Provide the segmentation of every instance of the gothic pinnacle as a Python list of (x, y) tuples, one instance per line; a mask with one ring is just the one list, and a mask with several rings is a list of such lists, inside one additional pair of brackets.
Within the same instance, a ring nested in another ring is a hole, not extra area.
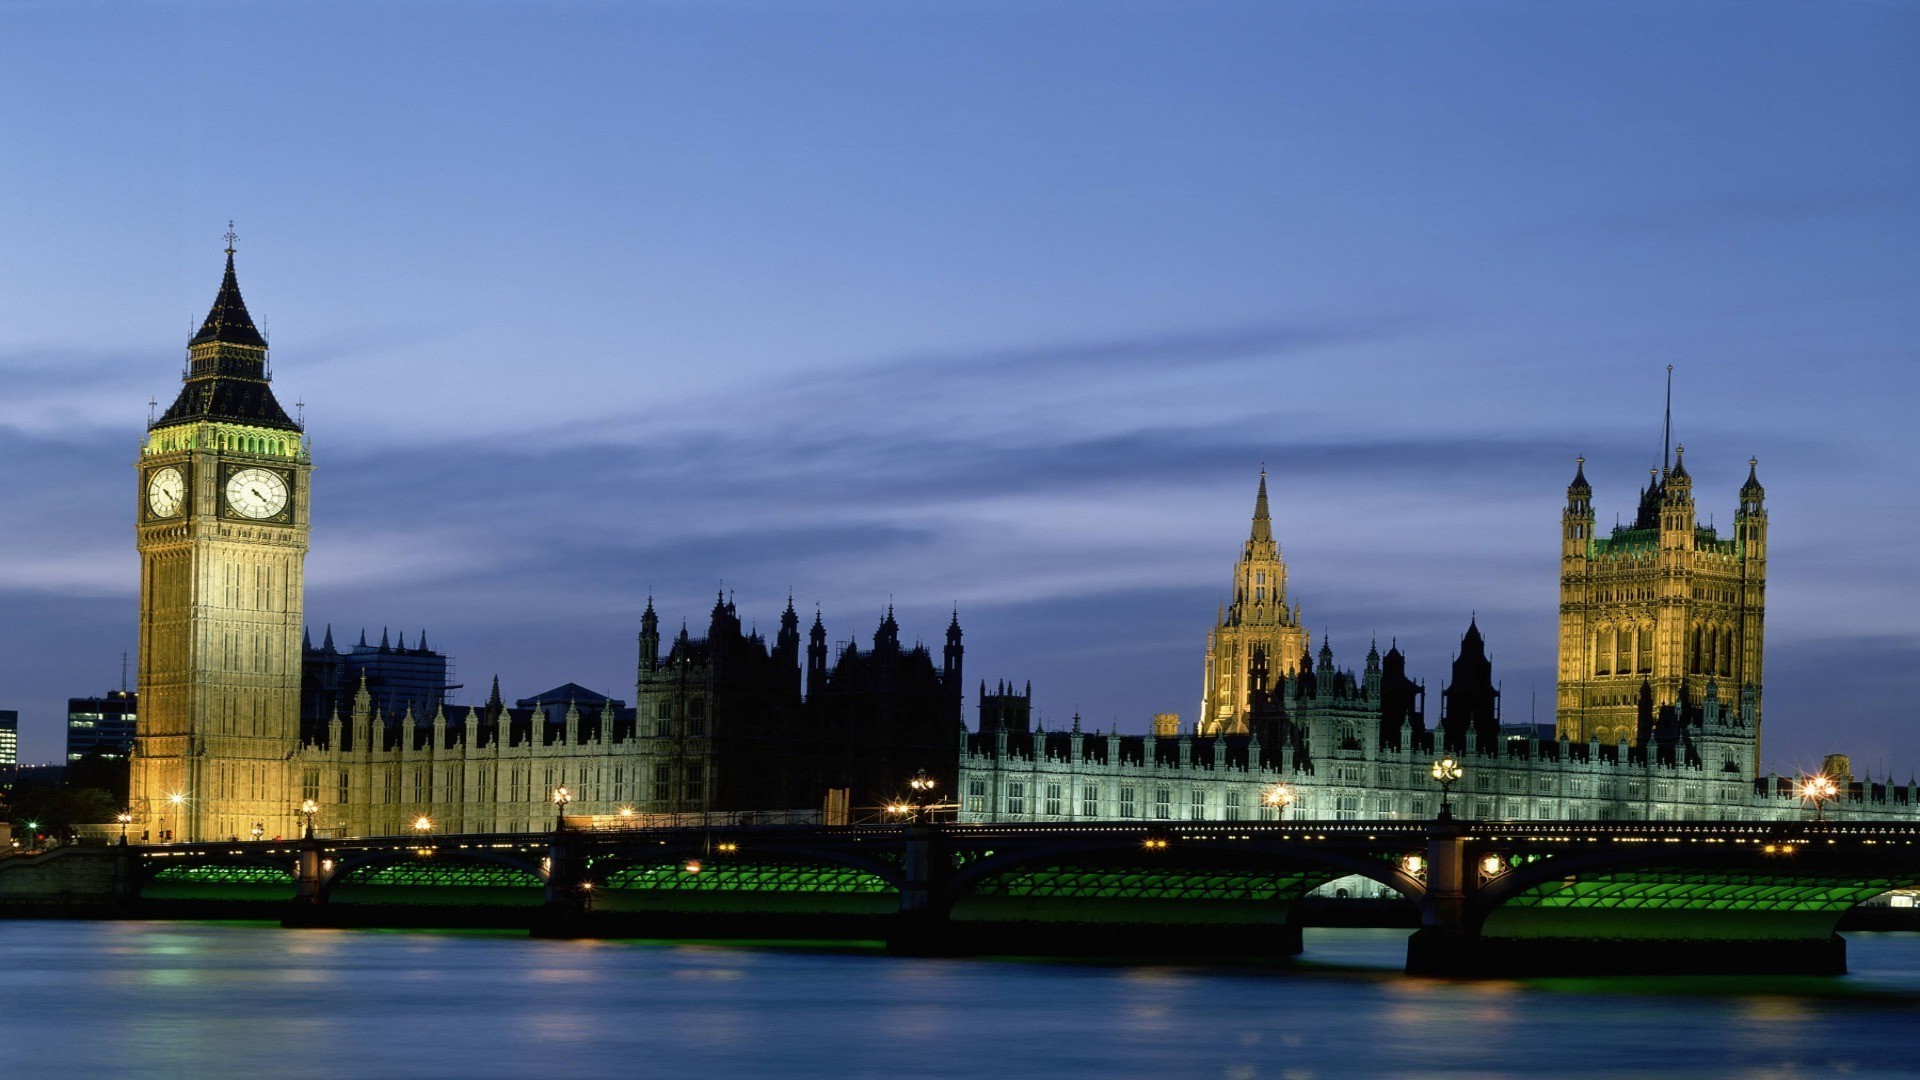
[(1269, 508), (1266, 470), (1264, 464), (1261, 470), (1252, 525), (1251, 539), (1255, 542), (1271, 542), (1273, 538)]

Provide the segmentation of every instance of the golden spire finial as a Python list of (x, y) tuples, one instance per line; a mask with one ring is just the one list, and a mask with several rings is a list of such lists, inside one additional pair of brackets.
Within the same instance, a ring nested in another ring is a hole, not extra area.
[(225, 253), (230, 256), (235, 253), (234, 243), (240, 238), (234, 230), (234, 222), (230, 218), (228, 230), (222, 237), (226, 242)]

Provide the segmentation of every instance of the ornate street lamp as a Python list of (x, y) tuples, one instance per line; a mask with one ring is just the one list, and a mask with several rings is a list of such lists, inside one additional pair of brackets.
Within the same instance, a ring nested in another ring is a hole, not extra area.
[(1439, 809), (1438, 820), (1450, 820), (1452, 816), (1450, 804), (1450, 789), (1453, 784), (1462, 778), (1464, 771), (1459, 762), (1450, 755), (1435, 762), (1431, 769), (1431, 776), (1442, 787), (1442, 801)]
[(314, 838), (314, 819), (318, 812), (319, 807), (316, 801), (312, 799), (307, 799), (300, 805), (299, 812), (304, 817), (304, 825), (303, 834), (304, 838), (310, 840)]
[(182, 824), (183, 808), (186, 797), (183, 793), (175, 792), (167, 796), (168, 803), (174, 811), (175, 831), (179, 831)]
[(1834, 779), (1823, 773), (1804, 778), (1799, 787), (1799, 797), (1813, 805), (1817, 822), (1822, 821), (1824, 804), (1838, 797), (1838, 786)]
[(119, 845), (123, 847), (127, 846), (128, 840), (127, 832), (133, 816), (129, 810), (122, 810), (115, 815), (120, 831)]
[(551, 798), (556, 807), (556, 832), (564, 831), (566, 807), (573, 799), (573, 793), (566, 786), (561, 786), (554, 789)]
[(1284, 784), (1275, 784), (1266, 789), (1263, 795), (1263, 801), (1266, 806), (1274, 809), (1277, 819), (1284, 820), (1286, 809), (1295, 799), (1295, 795), (1289, 786)]
[(412, 826), (415, 831), (423, 836), (432, 830), (433, 823), (430, 817), (426, 815), (421, 815), (414, 819)]
[(909, 786), (913, 793), (912, 819), (918, 821), (924, 811), (930, 807), (933, 792), (938, 782), (921, 769), (909, 781)]
[(252, 840), (256, 842), (260, 841), (263, 837), (265, 832), (264, 824), (260, 822), (256, 822), (251, 828), (250, 833)]

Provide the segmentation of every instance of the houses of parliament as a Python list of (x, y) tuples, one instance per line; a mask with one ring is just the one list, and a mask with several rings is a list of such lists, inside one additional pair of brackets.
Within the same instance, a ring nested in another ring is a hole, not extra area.
[[(650, 599), (639, 623), (632, 702), (572, 684), (509, 704), (496, 683), (482, 705), (450, 705), (441, 691), (408, 697), (340, 673), (392, 650), (315, 648), (304, 638), (304, 564), (312, 517), (310, 440), (274, 397), (266, 343), (241, 297), (230, 233), (224, 274), (208, 316), (190, 341), (180, 395), (149, 427), (136, 461), (140, 712), (131, 764), (131, 812), (139, 835), (184, 841), (296, 832), (303, 802), (332, 835), (402, 834), (423, 817), (439, 832), (532, 831), (552, 825), (556, 789), (571, 794), (570, 814), (614, 820), (686, 813), (827, 812), (889, 801), (920, 771), (956, 797), (961, 820), (1428, 818), (1439, 809), (1428, 767), (1442, 753), (1464, 760), (1460, 813), (1482, 819), (1756, 819), (1800, 812), (1788, 781), (1759, 775), (1767, 528), (1764, 491), (1751, 460), (1728, 537), (1699, 522), (1683, 450), (1652, 471), (1632, 522), (1599, 535), (1583, 461), (1577, 464), (1562, 513), (1557, 723), (1552, 733), (1505, 723), (1482, 629), (1469, 623), (1429, 727), (1427, 691), (1396, 646), (1370, 648), (1358, 670), (1341, 666), (1325, 636), (1315, 648), (1275, 535), (1264, 470), (1227, 603), (1204, 641), (1201, 708), (1190, 728), (1174, 722), (1143, 735), (1043, 729), (1033, 719), (1031, 688), (978, 683), (978, 728), (965, 728), (964, 639), (956, 611), (938, 652), (906, 643), (889, 608), (864, 649), (853, 643), (830, 653), (821, 614), (805, 632), (790, 598), (771, 640), (746, 627), (729, 596), (718, 596), (700, 631), (665, 636)], [(1839, 815), (1913, 817), (1920, 791), (1843, 776)], [(417, 672), (433, 670), (424, 639), (412, 650), (400, 648)]]

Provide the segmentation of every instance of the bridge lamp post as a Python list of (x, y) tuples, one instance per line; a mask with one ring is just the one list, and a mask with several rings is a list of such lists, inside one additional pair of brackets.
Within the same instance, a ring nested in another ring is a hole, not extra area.
[(1824, 805), (1838, 796), (1837, 783), (1830, 777), (1824, 774), (1817, 774), (1803, 780), (1800, 786), (1800, 798), (1811, 803), (1814, 808), (1817, 822), (1822, 821)]
[(307, 799), (300, 805), (299, 812), (304, 819), (303, 835), (304, 839), (310, 840), (314, 839), (314, 819), (319, 809), (317, 802), (312, 799)]
[(564, 831), (566, 807), (573, 799), (573, 793), (566, 786), (561, 786), (554, 789), (551, 798), (556, 807), (556, 819), (555, 832)]
[(1450, 787), (1463, 777), (1464, 769), (1455, 758), (1448, 756), (1434, 762), (1431, 771), (1432, 778), (1441, 785), (1442, 799), (1438, 815), (1438, 820), (1451, 820)]
[(909, 781), (909, 786), (912, 791), (915, 804), (912, 819), (917, 821), (921, 815), (921, 811), (929, 806), (937, 781), (921, 769)]
[(433, 829), (433, 823), (430, 817), (426, 815), (420, 815), (414, 819), (412, 826), (415, 831), (423, 837)]
[(183, 814), (183, 807), (187, 797), (182, 793), (177, 792), (167, 795), (167, 802), (174, 812), (175, 828), (179, 828), (182, 822)]
[(1264, 791), (1263, 800), (1266, 805), (1274, 809), (1278, 820), (1284, 820), (1287, 807), (1294, 801), (1295, 795), (1287, 784), (1275, 784)]
[(115, 815), (120, 831), (119, 844), (123, 847), (127, 846), (128, 841), (127, 832), (132, 819), (132, 813), (127, 810), (122, 810)]

